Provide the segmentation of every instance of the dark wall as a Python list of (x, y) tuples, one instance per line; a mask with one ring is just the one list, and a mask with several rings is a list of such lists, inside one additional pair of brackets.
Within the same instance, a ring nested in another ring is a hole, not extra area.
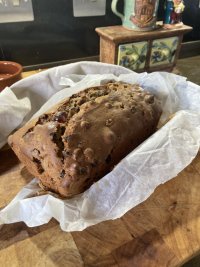
[[(111, 0), (107, 0), (106, 14), (105, 16), (87, 17), (78, 18), (73, 16), (72, 0), (61, 0), (57, 1), (53, 0), (32, 0), (35, 19), (33, 22), (4, 23), (0, 23), (0, 60), (11, 60), (19, 62), (23, 65), (30, 65), (50, 62), (55, 61), (71, 59), (97, 55), (99, 52), (99, 38), (94, 30), (97, 27), (121, 24), (120, 19), (112, 13), (110, 6), (111, 4)], [(194, 28), (193, 32), (185, 36), (185, 41), (200, 39), (200, 10), (198, 7), (198, 0), (185, 0), (186, 10), (184, 13), (183, 20), (185, 24), (192, 25)], [(158, 16), (161, 20), (164, 12), (163, 7), (164, 0), (160, 0)], [(119, 9), (123, 10), (123, 0), (119, 1)]]
[(183, 22), (187, 25), (189, 25), (193, 27), (193, 31), (189, 33), (189, 34), (185, 36), (185, 41), (200, 40), (200, 0), (184, 0), (185, 2), (186, 8), (183, 14)]

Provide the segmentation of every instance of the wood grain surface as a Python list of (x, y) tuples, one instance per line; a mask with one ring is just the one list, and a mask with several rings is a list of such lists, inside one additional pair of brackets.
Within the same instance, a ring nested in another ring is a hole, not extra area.
[[(10, 267), (45, 266), (93, 266), (148, 267), (180, 266), (186, 261), (200, 252), (200, 155), (198, 155), (194, 161), (183, 171), (176, 177), (170, 181), (158, 187), (152, 195), (144, 202), (131, 210), (121, 218), (113, 221), (107, 221), (88, 228), (81, 232), (77, 232), (67, 233), (62, 231), (56, 221), (52, 220), (47, 224), (39, 227), (29, 228), (22, 222), (8, 225), (1, 226), (0, 231), (0, 266)], [(14, 153), (10, 150), (0, 151), (0, 207), (4, 208), (20, 189), (32, 179), (32, 177), (21, 163), (19, 163)]]
[(95, 29), (95, 30), (102, 38), (109, 39), (109, 40), (118, 44), (124, 42), (129, 42), (133, 40), (134, 37), (134, 41), (139, 41), (147, 39), (147, 40), (152, 39), (159, 38), (157, 37), (162, 38), (169, 37), (186, 33), (192, 30), (192, 27), (185, 25), (179, 28), (176, 28), (168, 30), (161, 27), (153, 31), (146, 31), (148, 32), (142, 31), (135, 31), (127, 29), (120, 25), (116, 25), (118, 26), (114, 26), (100, 27)]
[[(23, 222), (0, 226), (0, 266), (7, 267), (41, 267), (45, 266), (52, 267), (58, 267), (62, 266), (69, 267), (90, 266), (99, 267), (171, 267), (180, 266), (185, 262), (200, 252), (200, 155), (199, 153), (192, 163), (176, 177), (164, 184), (159, 186), (151, 196), (144, 202), (131, 210), (121, 218), (113, 221), (107, 221), (88, 228), (81, 232), (66, 233), (61, 230), (57, 222), (53, 218), (48, 224), (38, 227), (29, 228)], [(8, 149), (0, 150), (0, 208), (6, 206), (25, 184), (31, 181), (32, 177), (25, 168), (18, 160), (12, 151)], [(30, 76), (27, 74), (22, 77)]]

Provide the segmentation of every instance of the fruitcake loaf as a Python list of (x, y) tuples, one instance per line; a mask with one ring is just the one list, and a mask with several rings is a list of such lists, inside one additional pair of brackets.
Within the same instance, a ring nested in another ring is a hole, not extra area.
[(46, 189), (59, 194), (65, 197), (71, 197), (84, 191), (110, 171), (119, 161), (151, 135), (155, 130), (161, 114), (161, 109), (158, 100), (151, 94), (145, 91), (137, 85), (128, 84), (116, 82), (111, 82), (104, 85), (96, 87), (88, 88), (66, 99), (38, 118), (32, 120), (9, 137), (9, 143), (12, 148), (21, 161), (25, 164), (30, 173), (39, 178), (41, 186)]

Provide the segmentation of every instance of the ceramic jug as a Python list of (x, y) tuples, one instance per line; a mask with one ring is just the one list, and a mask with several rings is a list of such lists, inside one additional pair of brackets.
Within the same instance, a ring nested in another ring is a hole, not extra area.
[(157, 12), (159, 1), (160, 0), (124, 0), (124, 14), (119, 13), (117, 10), (117, 4), (118, 0), (112, 0), (111, 8), (113, 12), (114, 13), (122, 19), (122, 25), (127, 28), (130, 29), (138, 31), (149, 31), (155, 29), (156, 26)]

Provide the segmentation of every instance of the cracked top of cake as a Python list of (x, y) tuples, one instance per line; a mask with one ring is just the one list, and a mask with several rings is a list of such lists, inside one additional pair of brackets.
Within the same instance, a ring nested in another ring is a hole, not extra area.
[(161, 112), (158, 102), (153, 95), (143, 90), (137, 85), (132, 85), (123, 83), (115, 82), (96, 87), (89, 88), (71, 96), (55, 106), (50, 110), (38, 118), (33, 120), (28, 123), (9, 138), (9, 142), (20, 159), (27, 167), (30, 172), (40, 179), (41, 183), (44, 188), (58, 193), (64, 196), (71, 196), (82, 192), (108, 172), (125, 156), (155, 131)]

